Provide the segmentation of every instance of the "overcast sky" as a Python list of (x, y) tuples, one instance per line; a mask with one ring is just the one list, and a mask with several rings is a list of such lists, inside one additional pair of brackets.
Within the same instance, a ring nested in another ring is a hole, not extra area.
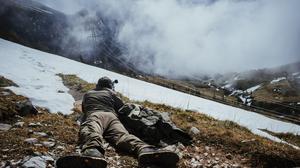
[(300, 15), (299, 10), (300, 4), (300, 0), (213, 0), (105, 0), (35, 0), (45, 4), (53, 8), (68, 14), (73, 14), (84, 8), (90, 11), (101, 11), (105, 16), (118, 21), (122, 23), (119, 29), (118, 38), (119, 42), (128, 48), (128, 54), (124, 55), (128, 60), (143, 62), (139, 68), (143, 70), (159, 73), (165, 75), (192, 75), (204, 73), (221, 73), (231, 71), (241, 71), (259, 68), (271, 67), (293, 62), (300, 60)]

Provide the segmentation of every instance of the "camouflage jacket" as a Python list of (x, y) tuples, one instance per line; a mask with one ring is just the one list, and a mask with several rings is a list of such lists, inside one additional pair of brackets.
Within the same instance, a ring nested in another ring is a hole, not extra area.
[(116, 92), (110, 89), (106, 88), (99, 90), (92, 90), (86, 93), (83, 98), (82, 107), (82, 111), (85, 113), (94, 112), (92, 111), (97, 111), (112, 112), (117, 115), (118, 110), (124, 105), (123, 101), (117, 96)]

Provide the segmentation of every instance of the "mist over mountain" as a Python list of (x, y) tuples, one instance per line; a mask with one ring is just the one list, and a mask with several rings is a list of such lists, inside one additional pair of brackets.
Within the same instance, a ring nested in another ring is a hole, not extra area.
[(149, 74), (166, 76), (171, 78), (194, 77), (200, 77), (205, 75), (224, 74), (232, 72), (241, 72), (250, 70), (275, 67), (300, 61), (300, 17), (297, 13), (300, 2), (296, 0), (284, 1), (250, 0), (191, 0), (138, 1), (128, 0), (48, 0), (23, 1), (19, 0), (6, 1), (1, 0), (3, 5), (0, 9), (1, 20), (0, 33), (2, 38), (9, 36), (11, 38), (5, 38), (27, 45), (89, 64), (121, 72), (143, 72)]
[(101, 13), (90, 11), (86, 9), (80, 10), (73, 14), (66, 14), (38, 2), (29, 0), (25, 1), (19, 0), (5, 1), (7, 0), (0, 0), (2, 6), (0, 6), (0, 17), (1, 21), (0, 28), (0, 37), (12, 41), (37, 49), (59, 55), (88, 64), (120, 72), (129, 73), (135, 72), (131, 64), (121, 57), (121, 47), (115, 39), (114, 35), (115, 35), (116, 22), (102, 17)]
[(190, 76), (202, 74), (208, 74), (233, 71), (242, 71), (260, 68), (272, 67), (294, 62), (299, 61), (300, 27), (300, 15), (297, 13), (300, 2), (296, 0), (285, 1), (249, 0), (227, 0), (223, 1), (211, 0), (192, 1), (180, 0), (148, 1), (144, 0), (140, 1), (124, 0), (119, 1), (113, 0), (100, 0), (102, 1), (91, 0), (85, 1), (81, 0), (60, 2), (51, 0), (42, 0), (41, 2), (54, 8), (55, 9), (71, 13), (77, 10), (86, 9), (90, 11), (99, 11), (103, 17), (116, 21), (118, 24), (115, 35), (117, 40), (125, 49), (122, 55), (126, 60), (133, 63), (142, 71), (171, 76)]

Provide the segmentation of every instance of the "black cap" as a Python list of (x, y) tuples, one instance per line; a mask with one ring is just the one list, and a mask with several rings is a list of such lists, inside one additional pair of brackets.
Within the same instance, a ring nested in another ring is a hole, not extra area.
[(106, 88), (112, 89), (114, 88), (114, 84), (111, 79), (105, 76), (103, 77), (101, 77), (98, 81), (97, 85), (96, 86), (97, 89)]

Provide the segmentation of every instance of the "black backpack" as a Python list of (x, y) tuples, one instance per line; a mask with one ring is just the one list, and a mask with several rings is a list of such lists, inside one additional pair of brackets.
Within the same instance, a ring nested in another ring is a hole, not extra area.
[(180, 129), (174, 124), (163, 116), (162, 113), (158, 112), (152, 110), (136, 104), (131, 104), (127, 103), (119, 111), (119, 118), (122, 123), (129, 132), (134, 135), (138, 137), (144, 141), (152, 145), (160, 146), (164, 146), (174, 144), (180, 142), (185, 145), (191, 145), (192, 138), (186, 133)]

